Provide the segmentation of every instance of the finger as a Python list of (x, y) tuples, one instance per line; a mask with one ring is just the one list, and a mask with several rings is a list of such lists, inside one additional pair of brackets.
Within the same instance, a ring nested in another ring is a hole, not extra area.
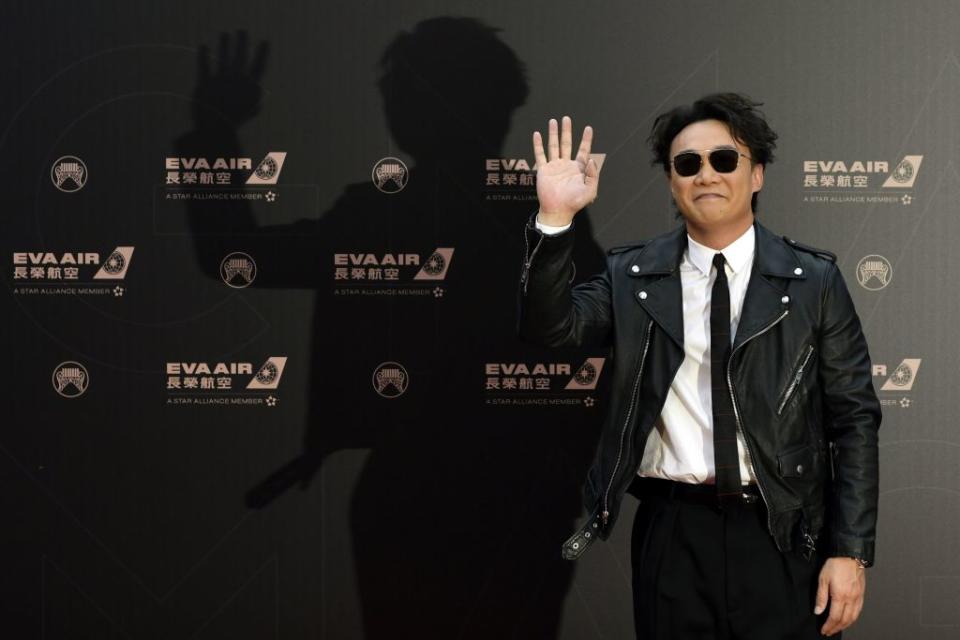
[(854, 603), (848, 603), (845, 608), (838, 630), (843, 630), (852, 625), (856, 618), (855, 607)]
[(822, 631), (825, 635), (831, 635), (842, 629), (840, 625), (844, 615), (845, 603), (836, 599), (831, 600), (829, 617), (823, 626)]
[(829, 587), (829, 583), (822, 578), (818, 582), (818, 588), (816, 596), (814, 614), (819, 616), (826, 608), (828, 599)]
[(576, 158), (577, 162), (581, 164), (581, 166), (586, 166), (590, 157), (590, 152), (592, 144), (593, 132), (592, 127), (586, 125), (583, 134)]
[(852, 605), (852, 610), (853, 608), (851, 619), (849, 624), (853, 624), (858, 619), (863, 607), (863, 601), (864, 600), (860, 599)]
[(572, 143), (572, 123), (571, 118), (567, 116), (562, 117), (560, 148), (561, 154), (561, 158), (567, 160), (571, 159)]
[(862, 597), (855, 597), (847, 603), (845, 611), (844, 629), (850, 626), (858, 619), (863, 604), (863, 600)]
[(587, 163), (585, 174), (584, 183), (589, 186), (595, 187), (599, 180), (599, 170), (594, 159), (590, 158)]
[(558, 159), (559, 155), (559, 147), (557, 131), (557, 123), (556, 119), (550, 119), (548, 126), (548, 146), (549, 160), (552, 161)]
[(536, 166), (541, 167), (547, 163), (547, 160), (544, 151), (542, 137), (539, 131), (535, 131), (533, 134), (533, 147)]

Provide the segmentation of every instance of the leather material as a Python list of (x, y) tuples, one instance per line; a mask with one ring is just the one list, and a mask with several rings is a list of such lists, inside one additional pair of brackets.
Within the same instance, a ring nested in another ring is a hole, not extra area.
[[(873, 388), (869, 353), (852, 300), (831, 254), (776, 236), (757, 222), (755, 260), (726, 374), (729, 391), (768, 512), (768, 528), (781, 551), (818, 546), (829, 556), (853, 556), (873, 562), (878, 495), (878, 459), (877, 432), (881, 419), (880, 405)], [(607, 540), (616, 522), (622, 499), (635, 474), (648, 436), (683, 357), (683, 325), (679, 265), (688, 240), (683, 226), (644, 243), (620, 248), (608, 254), (606, 271), (571, 288), (573, 242), (576, 224), (561, 234), (547, 236), (535, 228), (532, 215), (524, 230), (527, 243), (519, 295), (518, 330), (522, 338), (545, 346), (608, 347), (613, 349), (611, 390), (605, 423), (584, 490), (584, 503), (589, 513), (599, 512), (599, 536)]]
[(569, 560), (574, 560), (580, 557), (592, 543), (598, 539), (601, 525), (599, 509), (596, 509), (590, 516), (581, 528), (573, 534), (570, 538), (566, 540), (562, 546), (562, 558)]

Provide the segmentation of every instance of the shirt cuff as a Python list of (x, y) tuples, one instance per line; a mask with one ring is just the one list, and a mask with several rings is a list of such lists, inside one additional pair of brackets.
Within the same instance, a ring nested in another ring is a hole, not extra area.
[(535, 224), (536, 228), (546, 235), (556, 235), (569, 229), (572, 224), (573, 223), (562, 226), (557, 226), (547, 225), (540, 222), (535, 217)]

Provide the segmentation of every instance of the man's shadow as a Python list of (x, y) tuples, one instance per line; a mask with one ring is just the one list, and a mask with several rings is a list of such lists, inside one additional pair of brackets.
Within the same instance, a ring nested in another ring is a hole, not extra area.
[[(485, 405), (485, 362), (582, 362), (585, 353), (543, 351), (517, 341), (515, 307), (523, 246), (522, 226), (536, 206), (535, 201), (489, 201), (486, 190), (486, 158), (500, 158), (514, 109), (523, 104), (529, 91), (522, 63), (491, 28), (474, 19), (441, 17), (427, 20), (397, 36), (382, 55), (379, 87), (391, 133), (398, 147), (414, 159), (403, 191), (387, 195), (368, 182), (346, 186), (333, 207), (320, 217), (277, 226), (260, 222), (243, 200), (216, 204), (188, 201), (188, 215), (199, 264), (210, 277), (218, 279), (222, 257), (240, 248), (257, 259), (258, 273), (252, 287), (299, 288), (315, 294), (307, 419), (302, 453), (249, 491), (247, 506), (261, 509), (289, 488), (307, 485), (328, 454), (346, 448), (371, 450), (352, 496), (350, 524), (366, 638), (555, 638), (574, 566), (560, 558), (560, 545), (581, 513), (580, 487), (597, 440), (601, 410), (578, 407), (503, 407)], [(260, 79), (268, 64), (266, 43), (252, 50), (242, 32), (233, 42), (223, 34), (217, 60), (201, 49), (193, 128), (176, 142), (182, 156), (242, 155), (236, 129), (259, 112)], [(335, 296), (333, 253), (429, 253), (436, 247), (455, 247), (441, 296)], [(404, 364), (410, 383), (404, 395), (388, 400), (376, 395), (371, 380), (374, 369), (386, 360)], [(578, 216), (577, 272), (579, 281), (603, 268), (603, 254), (593, 241), (585, 211)]]

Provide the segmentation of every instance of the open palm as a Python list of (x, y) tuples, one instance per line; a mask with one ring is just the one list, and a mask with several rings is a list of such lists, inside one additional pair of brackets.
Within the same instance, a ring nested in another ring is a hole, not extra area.
[(545, 154), (542, 137), (539, 131), (533, 132), (533, 145), (537, 168), (537, 192), (540, 208), (540, 221), (545, 224), (558, 225), (568, 225), (577, 212), (596, 198), (599, 180), (599, 170), (594, 160), (590, 156), (593, 132), (590, 126), (585, 127), (579, 148), (575, 158), (571, 159), (572, 149), (572, 120), (564, 115), (558, 137), (558, 122), (554, 119), (549, 120), (547, 151), (549, 155)]

